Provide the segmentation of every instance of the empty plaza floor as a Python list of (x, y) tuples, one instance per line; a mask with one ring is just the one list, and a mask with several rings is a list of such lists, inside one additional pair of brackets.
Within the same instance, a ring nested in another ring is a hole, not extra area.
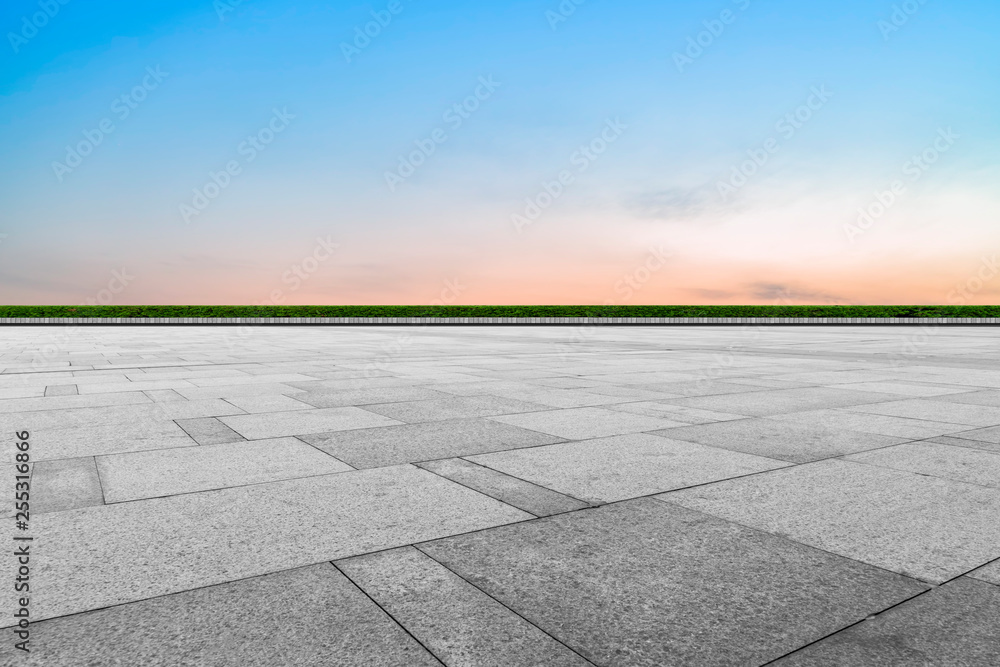
[[(0, 328), (0, 467), (8, 532), (0, 576), (0, 664), (43, 666), (378, 666), (995, 665), (1000, 653), (1000, 330), (993, 327), (641, 327), (94, 326)], [(31, 457), (30, 521), (16, 527), (15, 456), (24, 440)], [(30, 592), (15, 593), (16, 547), (30, 543)], [(30, 594), (30, 654), (16, 649), (16, 614)]]

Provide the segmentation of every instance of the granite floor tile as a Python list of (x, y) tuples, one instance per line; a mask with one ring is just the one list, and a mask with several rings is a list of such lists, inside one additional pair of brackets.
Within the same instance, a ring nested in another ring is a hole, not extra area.
[(180, 390), (195, 387), (192, 383), (186, 380), (177, 379), (173, 380), (157, 380), (92, 383), (80, 385), (80, 395), (97, 395), (114, 393), (150, 391), (168, 389)]
[(874, 414), (970, 425), (984, 427), (1000, 425), (1000, 407), (973, 405), (923, 399), (911, 399), (913, 400), (894, 401), (873, 405), (849, 407), (847, 410)]
[(603, 408), (588, 407), (571, 409), (553, 410), (495, 417), (490, 418), (495, 421), (568, 439), (581, 439), (602, 437), (684, 426), (683, 422), (626, 413)]
[(909, 439), (921, 439), (954, 434), (968, 430), (969, 426), (964, 424), (940, 422), (928, 420), (881, 415), (847, 410), (834, 409), (830, 410), (815, 410), (768, 416), (769, 419), (806, 426), (821, 426), (828, 429), (863, 432)]
[[(388, 468), (341, 473), (44, 514), (32, 518), (32, 531), (45, 537), (45, 557), (31, 574), (45, 595), (33, 600), (35, 621), (236, 580), (533, 518), (533, 516), (411, 465)], [(12, 624), (11, 596), (0, 602), (0, 628)]]
[(958, 437), (962, 433), (956, 433), (949, 436), (942, 436), (928, 439), (923, 442), (935, 443), (957, 447), (964, 447), (982, 450), (1000, 454), (1000, 442), (993, 443), (980, 440), (968, 439)]
[(745, 418), (735, 421), (726, 421), (655, 431), (654, 434), (673, 439), (692, 442), (796, 463), (803, 463), (903, 443), (906, 439), (830, 428), (819, 425), (810, 426), (761, 418)]
[(979, 442), (990, 445), (1000, 445), (1000, 427), (987, 427), (989, 428), (967, 429), (961, 431), (948, 433), (948, 437)]
[(238, 665), (245, 667), (273, 667), (277, 665), (359, 667), (439, 667), (440, 663), (330, 563), (325, 563), (32, 624), (31, 653), (25, 654), (4, 642), (0, 662), (33, 667), (100, 665), (175, 667)]
[(1000, 586), (1000, 559), (990, 563), (970, 572), (968, 576), (978, 580), (990, 583), (995, 585)]
[(538, 627), (598, 665), (634, 666), (763, 664), (921, 592), (927, 588), (910, 579), (771, 535), (648, 498), (430, 542), (420, 549)]
[(686, 425), (693, 424), (700, 424), (734, 420), (744, 420), (748, 418), (744, 415), (730, 414), (685, 407), (666, 403), (651, 401), (641, 401), (607, 406), (608, 409), (654, 417), (659, 417), (678, 422), (682, 422)]
[(777, 534), (841, 555), (937, 584), (1000, 557), (1000, 524), (994, 520), (1000, 510), (1000, 490), (842, 460), (829, 460), (665, 494), (657, 498)]
[(348, 471), (354, 469), (294, 437), (282, 438), (123, 454), (97, 457), (97, 462), (104, 488), (106, 502), (112, 503), (201, 491)]
[(972, 448), (951, 446), (944, 444), (928, 442), (915, 442), (852, 455), (844, 457), (846, 460), (948, 479), (1000, 489), (1000, 454)]
[(536, 516), (547, 516), (559, 513), (588, 508), (591, 504), (505, 474), (493, 469), (459, 458), (449, 458), (415, 464), (420, 467)]
[(330, 433), (302, 435), (301, 439), (309, 443), (356, 468), (369, 468), (461, 456), (562, 442), (561, 438), (484, 419), (462, 419), (353, 430)]
[(970, 667), (994, 667), (1000, 653), (1000, 588), (965, 577), (961, 577), (808, 647), (774, 663), (775, 667), (839, 667), (843, 665), (862, 667), (935, 667), (943, 665)]
[(961, 388), (918, 383), (905, 381), (899, 382), (863, 382), (831, 385), (840, 389), (851, 389), (869, 392), (880, 392), (900, 395), (920, 397), (937, 397), (952, 394), (959, 394), (969, 392), (969, 388)]
[(478, 667), (509, 667), (513, 665), (542, 665), (554, 667), (587, 667), (589, 662), (412, 546), (339, 561), (335, 565), (446, 665), (474, 665)]
[(180, 427), (194, 440), (200, 445), (213, 445), (245, 441), (246, 438), (215, 417), (183, 419), (176, 420), (176, 424)]
[(314, 406), (283, 394), (267, 394), (267, 395), (231, 397), (223, 401), (229, 403), (244, 412), (253, 414), (275, 412), (312, 409)]
[(249, 440), (267, 438), (323, 433), (375, 427), (397, 425), (401, 422), (364, 409), (353, 407), (314, 409), (281, 413), (269, 413), (219, 418), (225, 425)]
[[(44, 428), (31, 430), (31, 459), (37, 461), (86, 457), (104, 454), (156, 449), (195, 446), (195, 442), (174, 422), (161, 419), (119, 423), (89, 424), (68, 428)], [(0, 443), (0, 450), (4, 450), (6, 460), (13, 460), (15, 441), (3, 439)]]
[(403, 402), (437, 399), (448, 397), (445, 393), (421, 386), (400, 386), (370, 389), (340, 390), (330, 390), (324, 389), (296, 394), (295, 399), (318, 408), (361, 406), (384, 403)]
[(612, 502), (774, 469), (788, 465), (784, 462), (646, 434), (629, 434), (619, 436), (558, 444), (468, 457), (471, 461), (573, 497), (593, 503)]
[(682, 406), (714, 411), (752, 416), (765, 416), (825, 408), (833, 408), (894, 400), (891, 394), (872, 392), (865, 392), (819, 387), (808, 387), (797, 389), (767, 390), (679, 399), (667, 399), (667, 401)]
[(64, 410), (76, 408), (131, 405), (150, 402), (148, 397), (139, 392), (123, 392), (110, 394), (92, 395), (59, 396), (36, 398), (19, 398), (0, 401), (0, 413), (17, 413), (39, 411)]
[(80, 393), (77, 384), (60, 384), (56, 385), (50, 385), (45, 387), (44, 394), (45, 397), (56, 396), (64, 396), (77, 395)]
[(987, 406), (992, 407), (1000, 407), (1000, 391), (991, 390), (979, 391), (965, 391), (963, 388), (962, 393), (956, 393), (945, 396), (942, 396), (936, 399), (945, 402)]
[(169, 420), (181, 420), (247, 414), (244, 410), (222, 399), (199, 399), (193, 400), (170, 401), (154, 403), (162, 419)]
[(429, 400), (369, 405), (365, 406), (365, 410), (405, 423), (415, 423), (453, 419), (485, 417), (547, 410), (547, 406), (514, 399), (485, 395), (483, 396), (460, 396)]
[(35, 462), (31, 474), (30, 510), (34, 514), (56, 512), (100, 505), (104, 504), (101, 481), (93, 457), (78, 458)]
[(162, 389), (158, 390), (152, 390), (143, 392), (153, 401), (159, 403), (184, 401), (189, 400), (172, 389)]

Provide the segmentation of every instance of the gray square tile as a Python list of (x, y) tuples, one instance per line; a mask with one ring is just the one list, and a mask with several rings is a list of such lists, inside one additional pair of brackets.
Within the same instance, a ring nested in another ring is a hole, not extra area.
[(611, 502), (773, 469), (785, 466), (785, 462), (644, 434), (625, 435), (466, 457), (474, 462), (570, 496), (594, 503)]
[(164, 666), (239, 665), (246, 667), (272, 667), (279, 665), (366, 667), (433, 667), (441, 664), (333, 566), (325, 563), (32, 624), (31, 653), (19, 652), (5, 641), (0, 653), (0, 662), (35, 667), (82, 665)]
[(34, 514), (63, 511), (105, 504), (99, 474), (93, 457), (76, 458), (46, 461), (39, 461), (33, 465), (31, 475), (30, 510)]
[(944, 444), (928, 442), (915, 442), (847, 456), (846, 460), (948, 479), (1000, 489), (1000, 454), (967, 447), (955, 447)]
[(667, 403), (650, 401), (643, 401), (606, 406), (609, 409), (655, 417), (659, 417), (686, 424), (699, 424), (733, 420), (742, 420), (747, 419), (746, 415), (730, 414), (679, 406)]
[(970, 572), (968, 576), (978, 580), (990, 583), (1000, 587), (1000, 559), (990, 563)]
[[(533, 518), (528, 514), (411, 465), (363, 471), (355, 471), (43, 514), (31, 518), (33, 533), (45, 536), (45, 566), (37, 571), (37, 586), (46, 593), (31, 601), (36, 621), (231, 581)], [(0, 600), (0, 628), (11, 625), (13, 599)]]
[(774, 536), (650, 499), (641, 499), (431, 542), (420, 546), (425, 553), (596, 664), (629, 666), (762, 664), (921, 592), (926, 588), (912, 580)]
[(356, 468), (369, 468), (461, 456), (562, 442), (561, 438), (484, 419), (465, 419), (392, 426), (329, 433), (304, 435), (300, 438)]
[(1000, 650), (1000, 588), (962, 577), (910, 600), (875, 617), (838, 633), (774, 663), (775, 667), (839, 667), (845, 665), (861, 667), (906, 667), (952, 665), (991, 667), (996, 665)]
[(491, 418), (496, 421), (568, 439), (580, 439), (595, 438), (654, 430), (686, 425), (682, 422), (626, 413), (603, 408), (588, 407), (580, 408), (556, 410), (495, 417)]
[(225, 400), (243, 412), (252, 414), (312, 409), (314, 406), (307, 404), (289, 396), (281, 394), (268, 394), (266, 395), (232, 397)]
[(829, 460), (665, 494), (658, 498), (759, 529), (783, 535), (806, 544), (930, 582), (941, 583), (1000, 556), (1000, 525), (994, 520), (1000, 510), (1000, 490), (840, 460)]
[(112, 503), (253, 484), (348, 471), (351, 467), (297, 439), (282, 438), (123, 454), (98, 457), (97, 462), (108, 503)]
[(227, 417), (219, 418), (223, 423), (247, 439), (257, 439), (310, 434), (395, 425), (400, 422), (360, 408), (352, 407), (333, 408)]
[(295, 399), (318, 408), (357, 406), (362, 406), (374, 404), (426, 400), (447, 397), (444, 393), (420, 386), (399, 386), (382, 388), (343, 390), (324, 390), (313, 392), (305, 392), (295, 395)]
[(485, 417), (545, 410), (546, 406), (528, 402), (500, 397), (484, 395), (485, 396), (460, 396), (429, 400), (371, 405), (365, 406), (366, 410), (404, 423), (414, 423), (452, 419)]
[(335, 564), (341, 570), (446, 665), (467, 665), (504, 667), (510, 665), (542, 665), (554, 667), (585, 667), (591, 664), (572, 651), (416, 549), (407, 547), (339, 561)]
[(449, 458), (415, 464), (419, 467), (425, 469), (536, 516), (544, 516), (587, 508), (590, 504), (484, 466), (459, 458)]
[(801, 463), (903, 443), (905, 439), (866, 433), (848, 431), (816, 425), (810, 426), (761, 418), (745, 418), (737, 421), (727, 421), (655, 431), (654, 434), (669, 438), (697, 443), (797, 463)]
[(809, 387), (792, 389), (752, 391), (736, 394), (728, 394), (679, 399), (668, 399), (668, 402), (683, 406), (728, 413), (742, 414), (750, 416), (764, 416), (826, 408), (833, 408), (892, 400), (893, 396), (888, 394), (872, 392), (862, 392), (821, 387)]
[(881, 415), (845, 410), (833, 409), (831, 410), (815, 410), (768, 416), (769, 419), (806, 426), (821, 426), (828, 429), (856, 431), (909, 439), (921, 439), (956, 433), (968, 430), (968, 425), (933, 421), (928, 420)]
[(972, 405), (925, 399), (910, 399), (912, 400), (895, 401), (866, 406), (854, 406), (848, 409), (853, 411), (892, 416), (980, 426), (1000, 426), (1000, 407)]
[(241, 442), (247, 439), (216, 418), (208, 418), (181, 419), (176, 422), (186, 433), (200, 445), (212, 445), (235, 442)]

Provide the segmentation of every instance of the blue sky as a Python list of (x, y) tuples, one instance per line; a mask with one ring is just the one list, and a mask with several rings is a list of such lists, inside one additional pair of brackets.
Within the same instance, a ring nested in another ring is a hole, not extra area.
[[(468, 285), (456, 299), (462, 303), (769, 303), (780, 297), (794, 302), (944, 303), (996, 247), (1000, 142), (997, 29), (1000, 9), (995, 2), (826, 3), (750, 0), (705, 2), (585, 1), (457, 2), (422, 0), (391, 2), (65, 2), (10, 2), (0, 12), (6, 43), (0, 49), (0, 197), (0, 283), (7, 303), (80, 303), (98, 293), (116, 270), (126, 267), (136, 279), (114, 297), (116, 303), (259, 303), (279, 292), (284, 303), (427, 303), (452, 279)], [(397, 188), (389, 189), (385, 177), (438, 129), (445, 138)], [(772, 137), (778, 148), (725, 200), (719, 187)], [(915, 181), (903, 175), (905, 162), (930, 147), (947, 128), (956, 138)], [(316, 251), (319, 238), (333, 239), (339, 248), (296, 286), (281, 277)], [(572, 160), (580, 147), (597, 140), (609, 120), (626, 128), (580, 172)], [(672, 258), (628, 295), (614, 287), (645, 264), (652, 247)], [(568, 169), (574, 180), (529, 224), (517, 224), (554, 179)], [(868, 229), (857, 228), (859, 216), (899, 179), (906, 187)], [(195, 215), (197, 195), (234, 160), (240, 171)], [(374, 16), (392, 19), (348, 59), (343, 50)], [(814, 107), (790, 138), (779, 133), (777, 122), (811, 101)], [(266, 131), (278, 111), (281, 130), (249, 160), (246, 139)], [(90, 139), (102, 140), (69, 171), (66, 150)], [(476, 108), (457, 126), (445, 120), (448, 110), (472, 98)], [(968, 293), (968, 302), (996, 302), (1000, 281)], [(689, 37), (706, 45), (679, 69), (676, 55), (689, 48)], [(51, 15), (35, 33), (23, 27), (47, 6)], [(480, 101), (473, 96), (483, 78), (496, 83)]]

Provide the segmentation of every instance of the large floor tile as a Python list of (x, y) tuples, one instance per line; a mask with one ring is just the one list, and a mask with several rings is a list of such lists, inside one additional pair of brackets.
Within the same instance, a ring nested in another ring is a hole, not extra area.
[(978, 580), (987, 582), (995, 585), (1000, 586), (1000, 560), (996, 560), (969, 573), (969, 576)]
[(675, 503), (747, 525), (779, 534), (825, 550), (934, 583), (941, 583), (1000, 556), (1000, 525), (995, 518), (1000, 510), (1000, 490), (840, 460), (829, 460), (660, 495), (664, 502)]
[(1000, 425), (1000, 407), (964, 404), (924, 399), (913, 399), (909, 400), (896, 401), (864, 406), (852, 406), (849, 410), (867, 413), (953, 423), (984, 427)]
[(714, 422), (747, 419), (745, 415), (723, 413), (686, 407), (655, 401), (639, 401), (606, 406), (609, 409), (654, 417), (662, 418), (686, 424), (701, 424)]
[(318, 408), (357, 406), (386, 403), (427, 400), (445, 397), (444, 393), (421, 386), (399, 386), (368, 389), (340, 390), (325, 390), (305, 392), (295, 395), (295, 399)]
[(945, 665), (968, 667), (995, 667), (1000, 652), (1000, 588), (971, 579), (962, 577), (908, 601), (873, 618), (834, 635), (774, 663), (775, 667), (840, 667), (846, 665), (861, 667), (937, 667)]
[(530, 447), (561, 442), (561, 438), (485, 419), (461, 419), (382, 427), (330, 433), (304, 435), (300, 438), (356, 468), (369, 468), (476, 454), (525, 447)]
[(598, 666), (630, 666), (763, 664), (925, 590), (913, 580), (774, 536), (651, 499), (642, 499), (422, 544), (420, 549)]
[(728, 413), (741, 414), (751, 416), (765, 416), (810, 410), (850, 406), (892, 400), (893, 396), (889, 394), (872, 392), (864, 392), (822, 387), (807, 387), (805, 388), (756, 391), (750, 391), (742, 393), (705, 396), (681, 399), (668, 399), (668, 402), (683, 406)]
[(547, 667), (587, 667), (590, 663), (574, 652), (418, 550), (411, 547), (398, 549), (337, 561), (336, 566), (445, 664), (450, 665), (474, 665), (478, 667), (508, 667), (520, 665), (543, 665)]
[(402, 422), (359, 408), (351, 407), (316, 409), (278, 413), (269, 413), (219, 418), (221, 422), (248, 440), (349, 430), (383, 426), (397, 425)]
[(97, 463), (107, 503), (112, 503), (253, 484), (348, 471), (351, 467), (295, 438), (282, 438), (133, 453), (98, 457)]
[(459, 396), (428, 400), (370, 405), (365, 406), (366, 410), (404, 423), (415, 423), (453, 419), (485, 417), (530, 412), (550, 409), (545, 405), (520, 400), (487, 395), (480, 396)]
[(471, 461), (588, 502), (611, 502), (773, 469), (785, 466), (784, 462), (646, 434), (624, 435), (467, 457)]
[[(408, 465), (365, 471), (357, 471), (52, 513), (32, 517), (32, 530), (44, 543), (44, 555), (32, 571), (32, 580), (45, 595), (32, 600), (36, 621), (259, 575), (532, 518), (527, 514), (431, 473)], [(13, 619), (10, 595), (0, 603), (0, 619)], [(13, 620), (0, 620), (0, 627), (12, 624)]]
[(102, 483), (93, 457), (40, 461), (33, 465), (31, 473), (30, 509), (33, 514), (62, 511), (86, 507), (101, 505), (105, 502), (102, 490)]
[(814, 410), (786, 414), (770, 415), (769, 419), (807, 426), (820, 426), (827, 429), (863, 432), (908, 439), (921, 439), (953, 434), (970, 429), (968, 425), (927, 420), (874, 414), (838, 409)]
[(1000, 454), (967, 447), (955, 447), (944, 444), (929, 442), (915, 442), (847, 456), (846, 460), (948, 479), (1000, 489)]
[[(37, 461), (86, 457), (98, 455), (134, 451), (193, 446), (197, 444), (172, 420), (150, 420), (119, 423), (93, 424), (69, 428), (45, 428), (31, 431), (32, 459)], [(13, 440), (6, 440), (0, 448), (11, 451), (8, 461), (13, 459)]]
[(31, 654), (17, 651), (6, 641), (0, 651), (0, 663), (30, 667), (110, 666), (179, 667), (238, 665), (245, 667), (274, 667), (278, 665), (322, 667), (439, 667), (440, 663), (332, 565), (326, 563), (31, 624)]
[(495, 417), (491, 418), (496, 421), (568, 439), (585, 439), (655, 430), (686, 425), (682, 422), (631, 414), (603, 408), (585, 408), (565, 409)]
[(727, 421), (656, 431), (655, 434), (678, 440), (694, 442), (715, 447), (798, 463), (807, 462), (902, 443), (905, 439), (866, 433), (829, 428), (819, 425), (809, 426), (761, 418), (746, 418), (736, 421)]

